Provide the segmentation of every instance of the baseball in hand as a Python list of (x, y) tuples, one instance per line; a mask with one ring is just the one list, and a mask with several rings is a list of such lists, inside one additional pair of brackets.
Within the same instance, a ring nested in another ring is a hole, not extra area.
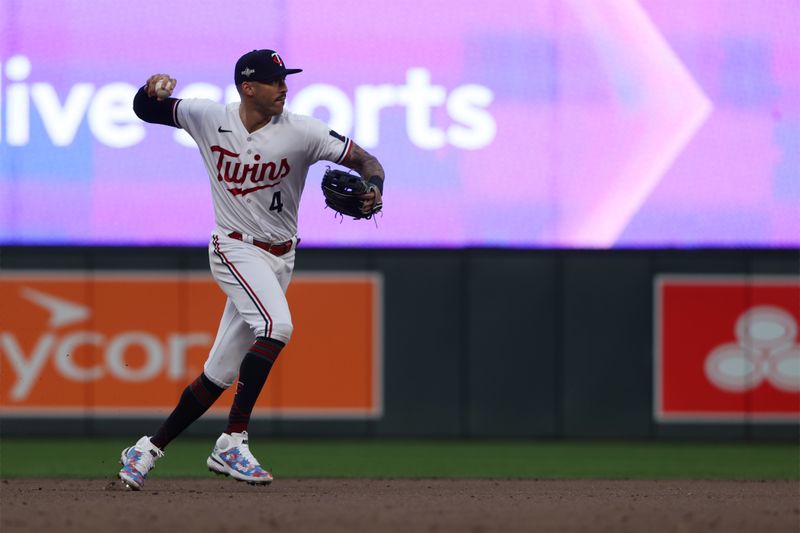
[(161, 79), (157, 82), (154, 89), (155, 89), (156, 96), (160, 99), (168, 98), (171, 94), (170, 85), (169, 81)]

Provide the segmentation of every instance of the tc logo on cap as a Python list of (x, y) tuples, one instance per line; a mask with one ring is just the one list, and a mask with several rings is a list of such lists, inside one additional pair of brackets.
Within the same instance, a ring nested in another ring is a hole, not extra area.
[(271, 56), (272, 56), (272, 58), (273, 62), (282, 67), (284, 67), (284, 64), (282, 59), (277, 52), (273, 52)]

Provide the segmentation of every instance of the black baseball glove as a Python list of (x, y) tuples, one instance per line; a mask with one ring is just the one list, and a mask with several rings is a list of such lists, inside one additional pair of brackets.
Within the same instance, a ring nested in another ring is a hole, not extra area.
[(377, 201), (368, 212), (363, 212), (363, 196), (378, 187), (357, 175), (334, 169), (327, 168), (322, 180), (322, 189), (327, 206), (344, 216), (349, 216), (355, 219), (369, 219), (382, 209), (382, 203)]

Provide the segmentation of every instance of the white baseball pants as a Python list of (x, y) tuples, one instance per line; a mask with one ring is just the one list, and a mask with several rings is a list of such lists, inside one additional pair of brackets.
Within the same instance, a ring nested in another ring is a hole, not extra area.
[(238, 374), (241, 362), (257, 337), (268, 337), (288, 344), (293, 328), (289, 307), (285, 295), (293, 272), (295, 257), (294, 247), (284, 255), (278, 257), (252, 244), (228, 237), (220, 232), (214, 232), (209, 247), (209, 256), (212, 276), (228, 297), (215, 340), (204, 367), (204, 373), (213, 383), (226, 388), (233, 384)]

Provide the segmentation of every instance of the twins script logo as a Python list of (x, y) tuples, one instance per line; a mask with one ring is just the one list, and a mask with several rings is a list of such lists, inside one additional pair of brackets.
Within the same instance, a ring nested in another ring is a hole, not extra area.
[[(243, 164), (239, 159), (240, 154), (225, 149), (218, 145), (210, 146), (210, 151), (220, 154), (216, 166), (218, 170), (217, 181), (233, 184), (235, 186), (227, 188), (229, 192), (235, 196), (243, 196), (262, 189), (273, 187), (279, 184), (281, 179), (287, 176), (292, 168), (285, 157), (278, 162), (259, 163), (261, 157), (258, 153), (254, 157), (256, 164)], [(250, 186), (244, 187), (245, 183)]]

